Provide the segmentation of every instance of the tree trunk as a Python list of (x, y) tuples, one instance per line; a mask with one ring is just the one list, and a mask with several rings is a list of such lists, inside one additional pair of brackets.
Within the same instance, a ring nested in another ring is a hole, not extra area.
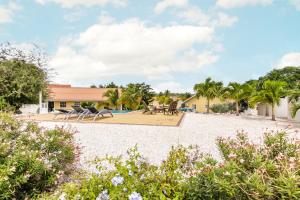
[(239, 116), (239, 103), (240, 102), (236, 101), (236, 116)]
[(276, 121), (275, 114), (275, 107), (273, 103), (272, 105), (272, 121)]
[(207, 112), (209, 115), (210, 111), (210, 100), (208, 98), (207, 103)]

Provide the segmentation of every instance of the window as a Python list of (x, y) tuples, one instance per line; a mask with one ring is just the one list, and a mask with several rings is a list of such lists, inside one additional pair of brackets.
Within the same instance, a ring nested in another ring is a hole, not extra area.
[(60, 102), (60, 107), (62, 108), (66, 108), (66, 102)]
[(75, 101), (74, 106), (78, 106), (78, 107), (82, 104), (80, 102), (76, 102)]

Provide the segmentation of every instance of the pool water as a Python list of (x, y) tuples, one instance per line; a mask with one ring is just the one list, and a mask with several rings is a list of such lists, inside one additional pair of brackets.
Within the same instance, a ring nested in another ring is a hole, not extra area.
[(112, 110), (112, 113), (115, 114), (125, 114), (131, 112), (130, 110)]

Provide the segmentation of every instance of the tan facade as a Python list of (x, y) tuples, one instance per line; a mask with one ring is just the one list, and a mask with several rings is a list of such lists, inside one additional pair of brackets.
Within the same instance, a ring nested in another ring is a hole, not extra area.
[[(196, 98), (198, 97), (194, 96), (184, 102), (186, 107), (193, 109), (191, 108), (196, 107), (196, 111), (202, 113), (207, 111), (207, 102), (206, 98), (202, 97)], [(210, 101), (210, 106), (215, 105), (213, 104), (217, 104), (228, 103), (232, 101), (223, 101), (218, 98), (216, 98)]]
[[(61, 109), (72, 110), (72, 106), (74, 106), (76, 104), (80, 105), (80, 102), (76, 102), (76, 103), (73, 101), (66, 101), (68, 102), (63, 101), (59, 102), (61, 101), (55, 101), (54, 104), (54, 109)], [(91, 102), (95, 104), (93, 105), (95, 105), (99, 102)], [(65, 104), (65, 108), (64, 106)]]

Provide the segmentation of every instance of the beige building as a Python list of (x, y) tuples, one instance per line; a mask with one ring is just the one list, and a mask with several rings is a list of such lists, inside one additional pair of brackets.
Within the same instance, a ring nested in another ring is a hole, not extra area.
[[(202, 113), (207, 112), (207, 102), (206, 98), (202, 97), (197, 98), (196, 96), (193, 96), (183, 102), (186, 108), (190, 108), (191, 109), (195, 108), (196, 112), (198, 112)], [(210, 101), (210, 107), (215, 104), (231, 103), (229, 102), (232, 102), (228, 100), (224, 101), (220, 100), (222, 99), (216, 98)]]
[[(293, 119), (291, 116), (291, 108), (292, 104), (289, 101), (287, 97), (283, 98), (281, 98), (279, 106), (275, 106), (275, 114), (276, 118), (280, 118), (287, 119), (295, 121), (300, 122), (300, 111), (298, 111), (296, 116)], [(268, 117), (272, 115), (272, 107), (269, 105), (262, 103), (258, 103), (256, 109), (257, 107), (257, 114), (261, 116), (266, 116)]]
[(114, 88), (91, 88), (77, 87), (73, 87), (70, 85), (50, 84), (48, 87), (48, 96), (46, 100), (44, 101), (47, 105), (49, 111), (52, 111), (56, 109), (62, 109), (71, 110), (73, 105), (77, 105), (77, 106), (81, 105), (82, 102), (90, 102), (95, 104), (107, 101), (107, 97), (104, 97), (105, 92), (109, 90), (116, 89)]

